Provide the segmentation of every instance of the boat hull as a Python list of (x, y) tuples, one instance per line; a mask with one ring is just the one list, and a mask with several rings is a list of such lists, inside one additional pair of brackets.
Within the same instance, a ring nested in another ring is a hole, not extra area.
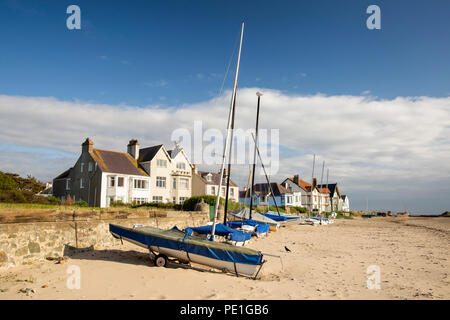
[(183, 262), (192, 262), (204, 265), (224, 271), (250, 276), (254, 275), (256, 271), (260, 268), (261, 264), (252, 264), (229, 261), (226, 261), (209, 257), (195, 253), (181, 250), (176, 250), (172, 248), (152, 245), (148, 245), (145, 243), (132, 238), (121, 232), (110, 231), (113, 236), (147, 249), (155, 253), (166, 255), (168, 257), (175, 258)]

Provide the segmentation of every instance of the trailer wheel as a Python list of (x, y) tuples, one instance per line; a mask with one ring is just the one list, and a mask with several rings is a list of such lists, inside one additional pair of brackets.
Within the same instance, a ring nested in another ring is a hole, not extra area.
[(168, 259), (167, 258), (165, 255), (161, 255), (161, 254), (157, 256), (155, 260), (155, 265), (158, 267), (166, 267)]

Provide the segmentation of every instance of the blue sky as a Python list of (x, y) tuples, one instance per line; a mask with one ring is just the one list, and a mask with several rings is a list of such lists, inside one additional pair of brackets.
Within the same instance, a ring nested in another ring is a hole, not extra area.
[[(178, 127), (192, 128), (194, 121), (203, 120), (210, 127), (224, 129), (234, 70), (233, 64), (217, 109), (214, 105), (231, 55), (239, 35), (241, 21), (246, 21), (239, 82), (237, 123), (245, 129), (254, 125), (255, 91), (262, 90), (265, 94), (262, 101), (261, 128), (280, 129), (281, 171), (274, 179), (280, 182), (287, 176), (297, 173), (309, 181), (313, 154), (317, 155), (318, 167), (325, 160), (330, 171), (330, 181), (337, 181), (349, 196), (353, 208), (365, 209), (367, 197), (371, 208), (403, 210), (405, 206), (418, 212), (439, 212), (449, 209), (450, 176), (443, 174), (450, 171), (450, 25), (448, 0), (342, 1), (140, 1), (0, 0), (0, 170), (29, 174), (48, 181), (72, 165), (78, 156), (81, 142), (89, 135), (99, 148), (123, 151), (129, 139), (138, 138), (142, 146), (163, 143), (171, 147), (170, 134)], [(67, 30), (67, 7), (73, 3), (81, 7), (81, 30)], [(381, 30), (368, 30), (366, 8), (374, 3), (381, 8)], [(231, 176), (242, 187), (247, 183), (248, 168), (237, 168)]]
[[(1, 37), (0, 71), (0, 94), (38, 96), (53, 96), (60, 99), (143, 106), (150, 104), (175, 105), (205, 100), (217, 94), (230, 56), (239, 32), (241, 19), (246, 22), (239, 87), (259, 86), (282, 90), (289, 94), (346, 94), (357, 95), (367, 91), (381, 98), (392, 98), (398, 96), (447, 96), (449, 92), (450, 65), (448, 61), (450, 49), (450, 21), (447, 16), (450, 8), (449, 1), (176, 1), (24, 1), (2, 0), (0, 4)], [(67, 30), (66, 25), (66, 7), (71, 4), (78, 4), (82, 11), (81, 30)], [(381, 7), (382, 30), (367, 30), (366, 25), (366, 9), (372, 3)], [(232, 76), (226, 86), (231, 87)]]

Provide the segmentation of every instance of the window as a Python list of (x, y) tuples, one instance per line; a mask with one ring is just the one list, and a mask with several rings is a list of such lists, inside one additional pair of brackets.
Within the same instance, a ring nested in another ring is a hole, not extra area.
[(180, 163), (177, 163), (176, 167), (178, 168), (176, 169), (185, 170), (185, 163), (181, 162), (179, 162)]
[(90, 162), (88, 164), (88, 170), (90, 173), (93, 169), (93, 164), (94, 163)]
[(211, 188), (211, 192), (213, 195), (217, 195), (216, 194), (215, 186), (212, 186)]
[(233, 197), (234, 197), (234, 188), (230, 188), (230, 196)]
[(173, 197), (172, 203), (176, 204), (176, 197)]
[(147, 189), (147, 182), (146, 180), (136, 179), (134, 181), (134, 188), (137, 189)]
[(211, 174), (210, 173), (206, 176), (206, 180), (210, 182), (212, 179), (211, 178)]
[(222, 196), (225, 196), (225, 187), (222, 187), (221, 192)]
[(183, 204), (183, 202), (188, 198), (184, 197), (180, 197), (179, 200), (179, 204)]
[(167, 160), (158, 159), (157, 162), (157, 167), (167, 167)]
[(156, 177), (156, 186), (162, 188), (166, 188), (166, 177)]
[(118, 187), (123, 187), (124, 185), (124, 178), (122, 177), (118, 177), (118, 185), (117, 183)]
[(80, 178), (80, 189), (83, 189), (84, 188), (83, 179), (84, 178)]
[(292, 196), (288, 196), (286, 197), (287, 199), (287, 203), (290, 204), (292, 203)]
[(173, 189), (176, 189), (176, 178), (173, 178)]
[(81, 162), (80, 167), (80, 172), (83, 172), (84, 170), (84, 164), (85, 163)]
[(160, 203), (164, 202), (163, 201), (162, 196), (153, 196), (153, 202)]
[(66, 190), (70, 190), (70, 179), (66, 179)]
[(109, 179), (109, 187), (115, 187), (115, 176), (110, 176)]
[(188, 190), (189, 188), (189, 180), (185, 178), (180, 178), (180, 189), (184, 190)]

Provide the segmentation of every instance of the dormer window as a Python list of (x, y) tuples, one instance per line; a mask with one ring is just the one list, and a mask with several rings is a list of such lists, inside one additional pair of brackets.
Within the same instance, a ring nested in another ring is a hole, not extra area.
[(212, 176), (213, 175), (210, 174), (206, 175), (206, 180), (209, 182), (213, 181), (212, 180)]

